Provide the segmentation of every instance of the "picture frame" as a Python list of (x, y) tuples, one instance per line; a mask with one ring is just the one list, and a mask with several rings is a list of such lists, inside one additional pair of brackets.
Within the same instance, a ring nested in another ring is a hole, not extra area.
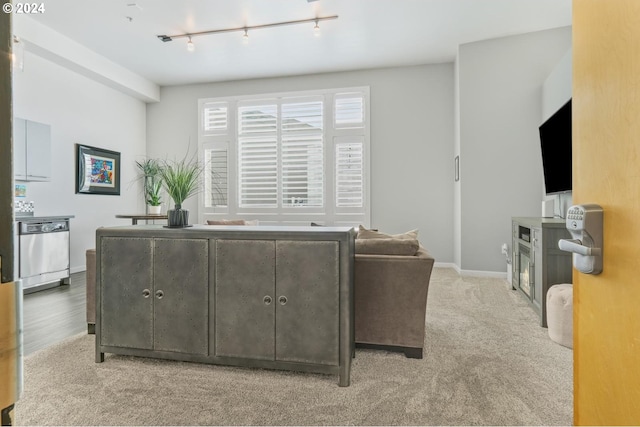
[(459, 173), (459, 156), (456, 156), (454, 160), (454, 178), (455, 182), (458, 182), (460, 178)]
[(120, 195), (120, 153), (118, 152), (85, 145), (80, 144), (76, 144), (76, 194), (89, 194)]

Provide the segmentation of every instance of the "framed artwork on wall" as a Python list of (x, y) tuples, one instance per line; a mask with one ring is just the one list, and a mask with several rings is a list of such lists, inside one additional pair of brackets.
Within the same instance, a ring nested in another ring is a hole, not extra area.
[(120, 153), (113, 151), (98, 148), (79, 144), (76, 144), (76, 194), (95, 194), (120, 195)]

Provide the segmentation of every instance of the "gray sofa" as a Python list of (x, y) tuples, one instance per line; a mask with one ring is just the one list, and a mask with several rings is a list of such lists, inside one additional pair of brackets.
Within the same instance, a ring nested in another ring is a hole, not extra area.
[[(357, 239), (356, 244), (355, 267), (355, 339), (357, 347), (378, 348), (404, 352), (406, 357), (415, 358), (422, 358), (424, 342), (427, 299), (430, 278), (435, 259), (420, 245), (414, 255), (399, 255), (367, 254), (361, 253)], [(375, 243), (381, 246), (383, 242)]]

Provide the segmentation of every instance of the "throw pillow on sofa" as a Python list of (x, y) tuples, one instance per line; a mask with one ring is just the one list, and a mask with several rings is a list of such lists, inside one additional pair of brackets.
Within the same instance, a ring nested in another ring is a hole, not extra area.
[(219, 220), (207, 220), (207, 225), (240, 225), (255, 226), (259, 225), (259, 220), (248, 220), (238, 219), (230, 220), (223, 219)]
[(416, 229), (400, 234), (392, 235), (369, 229), (367, 229), (360, 224), (356, 239), (395, 239), (408, 240), (412, 239), (417, 240), (418, 236), (418, 230)]

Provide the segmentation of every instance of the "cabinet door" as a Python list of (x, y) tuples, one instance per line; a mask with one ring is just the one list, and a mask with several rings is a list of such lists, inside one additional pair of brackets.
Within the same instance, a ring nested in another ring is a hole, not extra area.
[(153, 302), (152, 239), (140, 238), (126, 238), (104, 237), (100, 239), (101, 251), (100, 266), (101, 284), (100, 288), (101, 296), (101, 314), (100, 325), (101, 337), (100, 341), (102, 345), (143, 349), (153, 349)]
[(532, 231), (532, 249), (534, 253), (533, 259), (534, 263), (534, 290), (533, 301), (536, 306), (540, 307), (542, 306), (543, 290), (543, 282), (544, 278), (543, 273), (543, 269), (544, 243), (542, 229), (538, 228), (534, 228)]
[(208, 239), (154, 239), (154, 262), (153, 266), (155, 285), (153, 297), (154, 304), (154, 350), (181, 352), (192, 354), (208, 354)]
[(30, 121), (26, 121), (26, 128), (27, 142), (26, 159), (27, 179), (35, 181), (49, 181), (51, 177), (51, 129), (50, 125)]
[(14, 158), (14, 176), (16, 180), (27, 180), (26, 159), (26, 120), (19, 118), (14, 118), (13, 125)]
[(274, 360), (275, 288), (275, 242), (256, 240), (230, 240), (218, 239), (216, 241), (215, 268), (215, 355), (259, 359)]
[(276, 249), (276, 360), (331, 365), (339, 365), (339, 242), (327, 241), (277, 241)]

